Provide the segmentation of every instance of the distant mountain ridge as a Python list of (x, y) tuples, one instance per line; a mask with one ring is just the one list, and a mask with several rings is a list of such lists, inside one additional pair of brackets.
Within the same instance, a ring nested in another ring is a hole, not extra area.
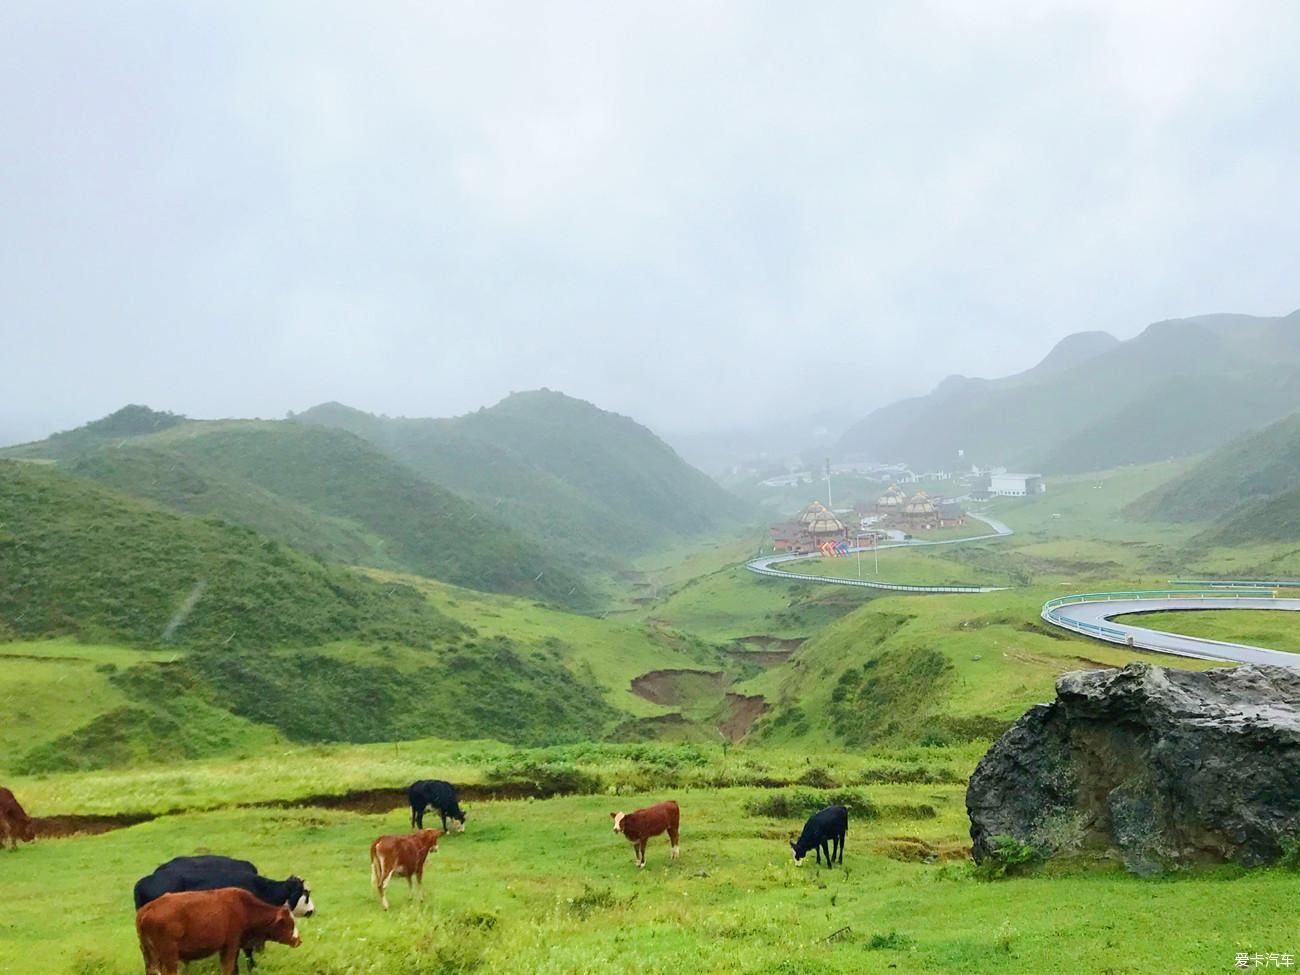
[(875, 411), (844, 433), (837, 451), (881, 461), (903, 461), (918, 469), (953, 468), (974, 462), (1070, 473), (1186, 455), (1213, 448), (1247, 430), (1258, 428), (1300, 408), (1300, 313), (1277, 318), (1236, 315), (1209, 315), (1154, 323), (1134, 338), (1123, 342), (1103, 332), (1083, 332), (1064, 338), (1035, 368), (993, 381), (950, 376), (929, 395), (901, 401)]
[(296, 422), (342, 428), (361, 436), (428, 479), (477, 502), (555, 548), (596, 563), (612, 555), (628, 556), (735, 524), (740, 503), (701, 472), (690, 466), (650, 430), (626, 417), (600, 409), (587, 402), (545, 389), (513, 394), (492, 407), (450, 419), (378, 417), (337, 403), (322, 404), (295, 416)]

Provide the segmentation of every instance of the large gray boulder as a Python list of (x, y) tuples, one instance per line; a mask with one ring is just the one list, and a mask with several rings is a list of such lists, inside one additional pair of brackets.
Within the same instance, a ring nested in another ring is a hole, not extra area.
[(970, 780), (966, 797), (975, 860), (989, 856), (994, 836), (1009, 835), (1050, 855), (1110, 853), (1121, 857), (1131, 870), (1146, 874), (1177, 865), (1220, 862), (1259, 865), (1278, 859), (1282, 841), (1300, 834), (1300, 670), (1271, 666), (1250, 666), (1194, 672), (1132, 663), (1125, 668), (1067, 673), (1058, 679), (1056, 702), (1032, 707), (983, 757)]

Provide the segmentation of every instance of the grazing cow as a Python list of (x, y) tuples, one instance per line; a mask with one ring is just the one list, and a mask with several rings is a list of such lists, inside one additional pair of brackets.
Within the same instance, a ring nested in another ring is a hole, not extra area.
[[(161, 865), (151, 874), (140, 879), (134, 887), (134, 902), (137, 910), (165, 894), (179, 892), (211, 890), (230, 887), (243, 889), (269, 905), (286, 907), (296, 916), (312, 916), (314, 908), (309, 887), (302, 878), (292, 875), (283, 881), (276, 881), (260, 876), (255, 865), (249, 861), (214, 855), (177, 857)], [(250, 969), (256, 967), (252, 951), (261, 945), (250, 944), (244, 948)]]
[(441, 817), (443, 833), (448, 831), (448, 819), (452, 819), (452, 829), (457, 832), (463, 832), (466, 815), (460, 808), (454, 786), (444, 780), (420, 780), (413, 783), (408, 790), (408, 797), (411, 808), (411, 825), (413, 829), (423, 830), (424, 811), (430, 807), (438, 811)]
[(672, 849), (671, 858), (675, 860), (679, 855), (679, 825), (680, 813), (678, 803), (669, 800), (629, 813), (610, 813), (613, 823), (614, 832), (623, 834), (634, 844), (638, 869), (645, 867), (645, 852), (648, 839), (667, 831)]
[(16, 850), (19, 841), (32, 842), (36, 837), (35, 824), (8, 788), (0, 787), (0, 847), (7, 841), (10, 846), (11, 851)]
[(825, 807), (808, 819), (798, 840), (790, 843), (796, 866), (802, 866), (808, 851), (814, 849), (819, 865), (824, 852), (828, 866), (833, 867), (837, 854), (839, 862), (843, 864), (843, 852), (848, 822), (848, 811), (843, 805)]
[(236, 971), (240, 947), (274, 941), (296, 947), (301, 944), (295, 917), (287, 908), (268, 904), (241, 888), (229, 887), (211, 890), (168, 893), (148, 903), (136, 913), (136, 926), (147, 975), (177, 975), (179, 963), (193, 961), (219, 953), (221, 975), (232, 975)]
[(422, 891), (422, 877), (426, 860), (430, 850), (436, 854), (438, 837), (445, 835), (444, 830), (428, 829), (404, 836), (388, 835), (382, 836), (373, 842), (370, 849), (373, 885), (377, 888), (383, 909), (388, 911), (389, 905), (386, 896), (386, 889), (393, 876), (406, 877), (409, 890), (412, 886), (412, 878), (418, 881)]

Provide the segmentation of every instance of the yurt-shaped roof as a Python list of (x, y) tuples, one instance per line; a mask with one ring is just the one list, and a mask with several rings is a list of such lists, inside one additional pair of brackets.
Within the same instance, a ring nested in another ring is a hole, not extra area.
[(895, 507), (903, 505), (905, 498), (903, 493), (896, 484), (890, 487), (877, 501), (877, 506)]
[(837, 534), (845, 530), (842, 522), (830, 512), (826, 511), (824, 515), (806, 524), (806, 528), (809, 533), (814, 535), (831, 534)]
[(936, 512), (936, 507), (933, 501), (926, 495), (924, 491), (919, 491), (916, 495), (911, 498), (902, 509), (905, 514), (921, 515), (926, 514), (932, 514)]
[(828, 516), (834, 518), (833, 514), (823, 505), (817, 501), (812, 501), (804, 510), (800, 515), (798, 519), (801, 524), (808, 525), (820, 519)]
[(831, 511), (819, 502), (814, 501), (799, 515), (799, 521), (807, 532), (813, 535), (832, 534), (844, 531), (844, 525)]

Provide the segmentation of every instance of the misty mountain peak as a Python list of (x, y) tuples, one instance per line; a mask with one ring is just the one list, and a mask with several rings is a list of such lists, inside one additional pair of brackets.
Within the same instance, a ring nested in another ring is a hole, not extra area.
[(1061, 339), (1035, 368), (1035, 372), (1043, 371), (1054, 372), (1070, 368), (1113, 349), (1122, 343), (1119, 339), (1105, 331), (1094, 330), (1071, 334)]

